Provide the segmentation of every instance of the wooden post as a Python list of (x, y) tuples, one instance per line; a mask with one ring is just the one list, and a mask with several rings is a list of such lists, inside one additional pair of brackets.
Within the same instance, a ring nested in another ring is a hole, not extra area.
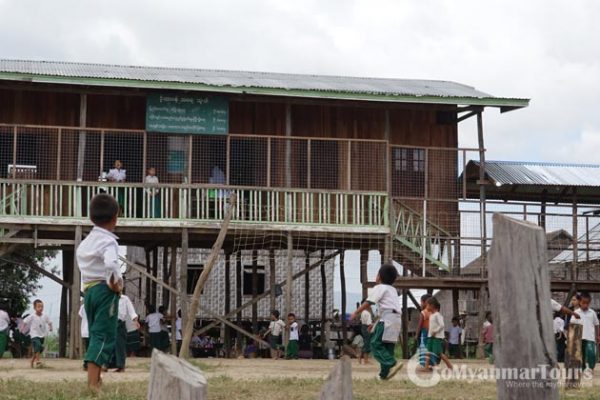
[(495, 367), (506, 370), (515, 369), (519, 370), (528, 369), (527, 380), (521, 374), (511, 377), (501, 376), (497, 381), (498, 399), (558, 399), (558, 388), (556, 379), (552, 379), (551, 369), (556, 367), (556, 346), (554, 340), (550, 291), (550, 282), (548, 269), (546, 236), (544, 230), (531, 223), (515, 220), (500, 214), (494, 214), (493, 219), (494, 240), (489, 254), (489, 287), (494, 329), (494, 347)]
[(72, 279), (72, 283), (70, 291), (71, 300), (70, 303), (70, 353), (69, 351), (70, 358), (75, 359), (79, 358), (79, 349), (81, 348), (80, 321), (78, 314), (80, 306), (81, 280), (81, 276), (76, 257), (76, 251), (82, 239), (82, 225), (77, 225), (75, 229), (75, 238), (73, 258)]
[(341, 298), (341, 315), (342, 333), (342, 337), (344, 341), (344, 344), (346, 344), (348, 338), (347, 327), (346, 315), (347, 303), (346, 282), (345, 275), (345, 249), (340, 254), (340, 264), (339, 262), (340, 270)]
[(485, 180), (485, 152), (482, 115), (483, 109), (477, 113), (477, 120), (478, 142), (480, 162), (479, 177), (480, 211), (480, 231), (481, 241), (480, 246), (482, 266), (484, 275), (487, 264), (486, 259), (487, 248), (486, 245), (487, 236), (486, 221), (486, 203)]
[[(86, 131), (82, 129), (79, 133), (78, 153), (77, 164), (77, 181), (83, 181), (83, 175), (85, 159), (86, 139)], [(83, 128), (87, 126), (87, 94), (83, 93), (80, 96), (80, 105), (79, 126)]]
[(460, 312), (459, 307), (459, 290), (457, 289), (452, 289), (452, 307), (453, 317), (458, 316)]
[[(321, 344), (322, 353), (323, 358), (326, 358), (325, 349), (325, 344), (328, 338), (325, 337), (325, 330), (324, 330), (327, 317), (327, 280), (325, 268), (325, 263), (321, 263), (320, 267), (321, 281), (322, 298), (321, 307)], [(325, 259), (325, 250), (321, 248), (321, 260)]]
[[(257, 251), (253, 250), (252, 255), (252, 299), (256, 298), (258, 294), (258, 273), (257, 266), (258, 268)], [(254, 303), (252, 306), (252, 329), (253, 333), (258, 333), (258, 304)]]
[[(152, 250), (152, 275), (156, 278), (158, 278), (158, 246)], [(158, 307), (158, 295), (157, 297), (158, 291), (158, 287), (156, 282), (152, 282), (152, 302), (153, 304), (157, 304), (157, 309)]]
[(335, 365), (332, 371), (328, 377), (323, 387), (319, 398), (322, 400), (353, 400), (351, 361), (348, 356), (343, 356)]
[[(241, 326), (242, 318), (242, 311), (241, 307), (243, 298), (243, 284), (242, 277), (243, 279), (242, 270), (242, 255), (241, 251), (237, 251), (236, 262), (236, 308), (239, 310), (236, 316), (236, 322), (238, 326)], [(242, 350), (241, 345), (242, 335), (238, 330), (236, 333), (236, 351), (238, 355)]]
[(172, 399), (189, 400), (201, 400), (208, 399), (208, 395), (207, 390), (208, 384), (206, 379), (200, 370), (186, 361), (163, 353), (154, 348), (152, 355), (147, 400), (154, 400)]
[[(310, 273), (305, 274), (304, 297), (304, 320), (307, 325), (309, 323), (310, 315)], [(310, 268), (310, 251), (306, 250), (306, 262), (305, 267), (306, 269)]]
[[(287, 261), (286, 266), (287, 276), (285, 288), (285, 313), (283, 314), (284, 320), (287, 314), (292, 312), (292, 292), (293, 282), (292, 278), (293, 274), (293, 238), (291, 232), (288, 232), (287, 239)], [(285, 340), (286, 346), (289, 339), (289, 333), (286, 329)]]
[[(276, 293), (275, 289), (276, 283), (276, 268), (275, 251), (271, 248), (269, 251), (269, 258), (270, 274), (269, 278), (270, 298), (270, 312), (276, 308)], [(238, 308), (241, 304), (241, 301), (238, 305)]]
[(566, 372), (566, 389), (575, 389), (580, 387), (583, 363), (582, 362), (582, 337), (583, 325), (579, 324), (569, 324), (567, 335), (567, 344), (565, 352), (565, 360), (564, 364)]
[[(231, 310), (231, 277), (230, 279), (231, 271), (231, 251), (226, 249), (225, 256), (225, 263), (224, 267), (225, 279), (225, 303), (224, 307), (226, 316)], [(224, 341), (226, 357), (229, 358), (231, 355), (231, 329), (227, 326), (225, 326), (225, 334)]]
[(368, 297), (368, 286), (367, 288), (368, 280), (368, 266), (369, 250), (360, 250), (360, 272), (361, 290), (361, 294), (363, 299)]
[[(59, 357), (63, 358), (66, 357), (67, 349), (67, 342), (70, 330), (68, 322), (69, 320), (69, 299), (70, 293), (68, 287), (62, 285), (61, 292), (60, 317), (59, 318)], [(63, 280), (66, 282), (72, 283), (72, 276), (74, 257), (73, 251), (69, 250), (62, 250), (62, 260)]]
[[(169, 302), (170, 308), (170, 313), (173, 319), (172, 321), (171, 338), (172, 336), (171, 345), (171, 353), (177, 355), (176, 329), (177, 311), (177, 304), (176, 293), (170, 292), (165, 288), (163, 286), (163, 296), (168, 295), (170, 298)], [(170, 261), (169, 276), (172, 287), (177, 288), (177, 276), (176, 272), (177, 266), (177, 246), (172, 246), (170, 251), (171, 257)], [(169, 252), (167, 247), (163, 247), (165, 263)], [(166, 281), (163, 275), (163, 281)]]
[[(219, 256), (236, 204), (236, 198), (234, 193), (230, 198), (230, 204), (227, 212), (221, 226), (220, 232), (208, 258), (203, 270), (195, 286), (190, 307), (187, 315), (189, 321), (184, 321), (182, 347), (179, 356), (184, 358), (188, 357), (193, 329), (194, 321), (199, 309), (201, 293)], [(185, 229), (184, 239), (182, 246), (184, 249), (182, 256), (185, 255), (186, 259), (182, 261), (182, 266), (187, 264), (187, 229)]]
[(189, 242), (188, 229), (183, 227), (181, 237), (181, 252), (179, 284), (180, 295), (179, 296), (180, 307), (182, 314), (182, 331), (186, 329), (186, 325), (190, 322), (192, 329), (195, 321), (195, 314), (190, 321), (188, 313), (188, 295), (187, 291), (188, 271), (188, 248)]
[(485, 284), (481, 284), (479, 291), (479, 301), (477, 333), (480, 338), (477, 348), (476, 353), (476, 357), (482, 359), (484, 358), (484, 350), (483, 337), (481, 336), (481, 332), (487, 311), (488, 303), (487, 289)]
[[(148, 306), (151, 305), (157, 306), (158, 305), (152, 303), (151, 290), (151, 280), (146, 276), (144, 276), (145, 286), (145, 301), (146, 309), (148, 309)], [(147, 273), (151, 274), (152, 270), (151, 269), (151, 259), (150, 250), (146, 249), (145, 251), (146, 271)]]
[[(402, 313), (401, 317), (402, 321), (401, 331), (402, 345), (402, 357), (405, 359), (409, 359), (408, 338), (408, 290), (403, 288), (402, 293)], [(403, 265), (402, 270), (402, 276), (406, 277), (407, 274), (406, 269)]]
[(573, 257), (573, 261), (571, 265), (571, 280), (577, 280), (578, 278), (577, 267), (579, 255), (578, 248), (578, 241), (579, 237), (578, 228), (578, 224), (577, 197), (575, 193), (576, 189), (574, 187), (573, 191), (572, 214), (572, 237)]
[[(170, 281), (170, 276), (168, 258), (168, 247), (164, 246), (163, 248), (162, 261), (162, 277), (163, 281), (168, 282)], [(168, 290), (163, 287), (161, 293), (162, 303), (165, 307), (170, 308), (170, 298)]]

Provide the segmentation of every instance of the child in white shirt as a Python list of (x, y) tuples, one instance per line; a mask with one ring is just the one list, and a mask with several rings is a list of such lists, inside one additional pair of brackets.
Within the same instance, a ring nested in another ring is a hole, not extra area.
[(585, 292), (581, 294), (581, 298), (579, 303), (580, 308), (574, 311), (580, 316), (580, 319), (571, 319), (571, 324), (579, 324), (583, 325), (582, 340), (582, 346), (583, 366), (592, 370), (594, 369), (596, 362), (596, 345), (597, 341), (600, 341), (600, 331), (599, 327), (600, 323), (597, 315), (595, 311), (589, 307), (591, 302), (591, 298), (590, 294)]
[(9, 332), (10, 322), (10, 318), (7, 312), (6, 313), (6, 308), (4, 304), (0, 303), (0, 358), (2, 358), (3, 354), (6, 350), (8, 346)]
[(283, 330), (286, 326), (284, 322), (280, 319), (280, 314), (278, 310), (273, 310), (271, 314), (271, 322), (268, 329), (263, 336), (264, 337), (270, 334), (269, 341), (271, 349), (271, 357), (275, 359), (279, 359), (281, 357), (282, 337)]
[(298, 322), (297, 324), (295, 314), (289, 312), (288, 316), (289, 336), (288, 345), (286, 351), (286, 359), (290, 360), (291, 359), (298, 359), (298, 354), (299, 346), (298, 348), (299, 335)]
[(378, 308), (379, 320), (375, 325), (371, 334), (371, 349), (373, 353), (373, 357), (379, 362), (380, 368), (379, 379), (384, 380), (390, 379), (402, 368), (403, 364), (395, 359), (394, 352), (400, 333), (400, 320), (401, 308), (398, 296), (397, 290), (392, 286), (398, 276), (397, 269), (391, 264), (383, 264), (378, 273), (376, 280), (377, 285), (372, 290), (366, 301), (351, 315), (351, 319), (354, 319), (364, 311), (376, 304)]
[(42, 301), (37, 298), (33, 303), (34, 310), (35, 312), (29, 315), (23, 322), (30, 327), (30, 334), (33, 350), (33, 356), (31, 360), (31, 368), (33, 368), (41, 365), (40, 358), (41, 353), (44, 351), (44, 340), (48, 333), (52, 331), (52, 324), (48, 316), (43, 314), (44, 305)]

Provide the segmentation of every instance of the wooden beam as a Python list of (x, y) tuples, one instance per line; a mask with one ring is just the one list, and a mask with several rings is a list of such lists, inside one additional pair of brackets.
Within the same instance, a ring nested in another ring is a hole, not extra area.
[[(169, 299), (170, 313), (172, 317), (171, 326), (171, 353), (175, 355), (178, 353), (176, 337), (177, 337), (177, 331), (176, 322), (178, 318), (177, 311), (177, 296), (180, 291), (170, 291), (163, 287), (163, 298), (168, 297)], [(170, 253), (171, 256), (168, 276), (170, 280), (172, 288), (176, 290), (177, 284), (177, 275), (176, 271), (177, 267), (177, 247), (172, 245)], [(167, 264), (167, 258), (169, 251), (169, 247), (165, 246), (163, 248), (164, 265)], [(163, 280), (166, 278), (163, 274)]]
[[(184, 323), (182, 345), (179, 356), (181, 358), (187, 358), (189, 354), (189, 347), (192, 337), (194, 321), (199, 309), (201, 293), (218, 258), (229, 227), (236, 205), (236, 197), (233, 193), (229, 200), (230, 204), (222, 224), (221, 229), (202, 272), (195, 286), (190, 307), (188, 311), (188, 321)], [(185, 245), (187, 246), (187, 229), (186, 232), (186, 241)], [(187, 248), (185, 254), (187, 257)]]
[[(276, 293), (275, 289), (276, 283), (276, 267), (275, 252), (272, 247), (269, 251), (269, 264), (270, 268), (269, 283), (270, 305), (270, 312), (276, 308)], [(241, 303), (236, 306), (240, 307)]]
[(72, 271), (72, 283), (70, 291), (71, 300), (70, 301), (70, 350), (69, 354), (71, 359), (78, 359), (80, 356), (79, 351), (82, 346), (81, 342), (79, 316), (81, 289), (81, 276), (76, 256), (76, 251), (82, 239), (82, 227), (78, 224), (75, 231), (75, 243), (73, 255), (74, 259)]
[[(225, 304), (224, 306), (225, 314), (229, 313), (231, 309), (231, 250), (225, 250), (225, 264), (224, 268), (225, 276)], [(225, 328), (225, 332), (224, 343), (225, 347), (226, 357), (229, 358), (231, 354), (231, 332), (228, 326)]]
[(193, 326), (195, 319), (195, 315), (192, 320), (188, 320), (188, 295), (187, 291), (188, 273), (188, 255), (189, 237), (188, 228), (183, 228), (181, 234), (181, 248), (180, 271), (179, 279), (180, 283), (179, 287), (180, 291), (179, 294), (180, 308), (182, 312), (182, 329), (183, 331), (188, 323), (189, 323)]
[[(82, 129), (79, 133), (78, 153), (77, 158), (77, 181), (83, 181), (83, 175), (85, 159), (86, 141), (86, 131)], [(79, 126), (83, 128), (87, 126), (87, 94), (81, 92), (80, 97), (79, 122)]]
[[(293, 243), (293, 237), (290, 231), (287, 237), (287, 260), (286, 267), (287, 277), (285, 287), (285, 316), (292, 312), (293, 277), (293, 250), (294, 252)], [(286, 330), (285, 338), (286, 346), (289, 339), (289, 332)]]
[(327, 280), (325, 268), (325, 251), (323, 248), (321, 251), (321, 262), (320, 266), (321, 284), (322, 299), (321, 304), (321, 327), (320, 331), (321, 343), (321, 348), (323, 352), (322, 357), (326, 357), (324, 350), (326, 342), (329, 338), (325, 338), (325, 326), (327, 314)]
[(247, 331), (226, 319), (220, 316), (216, 313), (206, 307), (200, 306), (200, 309), (205, 313), (222, 323), (232, 328), (238, 332), (259, 343), (270, 348), (270, 344), (266, 342), (260, 338), (256, 335)]
[[(256, 250), (252, 250), (252, 299), (256, 298), (258, 294), (258, 261), (257, 259), (258, 255)], [(254, 303), (252, 306), (252, 329), (254, 333), (258, 333), (258, 303)]]
[[(306, 273), (304, 277), (305, 277), (304, 288), (304, 320), (307, 325), (309, 323), (310, 315), (310, 273)], [(310, 252), (306, 250), (305, 269), (310, 268)]]
[(342, 333), (342, 337), (346, 345), (348, 337), (346, 316), (347, 304), (346, 284), (345, 271), (345, 250), (342, 250), (340, 254), (340, 261), (339, 265), (340, 271), (341, 297), (341, 311)]
[(177, 294), (180, 292), (176, 288), (168, 284), (154, 276), (146, 271), (144, 267), (134, 263), (119, 255), (119, 259), (138, 272), (147, 278), (151, 281), (157, 284), (173, 293)]

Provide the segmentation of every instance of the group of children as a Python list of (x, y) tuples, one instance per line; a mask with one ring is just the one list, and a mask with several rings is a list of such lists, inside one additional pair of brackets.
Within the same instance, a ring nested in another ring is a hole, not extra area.
[(294, 313), (289, 313), (287, 317), (287, 323), (280, 318), (280, 312), (274, 309), (271, 313), (271, 321), (267, 331), (262, 335), (263, 339), (269, 336), (269, 342), (271, 354), (271, 358), (276, 359), (282, 358), (282, 353), (284, 349), (283, 342), (283, 333), (287, 328), (288, 334), (288, 342), (286, 347), (285, 345), (285, 359), (298, 359), (299, 347), (299, 326)]

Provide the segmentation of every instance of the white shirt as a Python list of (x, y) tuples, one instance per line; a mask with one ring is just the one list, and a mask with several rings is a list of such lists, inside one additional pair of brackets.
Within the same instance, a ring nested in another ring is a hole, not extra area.
[(429, 329), (428, 336), (437, 338), (444, 339), (445, 335), (444, 334), (444, 321), (442, 315), (438, 312), (434, 312), (436, 313), (431, 314), (429, 318)]
[(269, 328), (271, 335), (276, 336), (281, 336), (282, 332), (285, 327), (285, 323), (280, 319), (276, 320), (278, 321), (271, 321)]
[(554, 312), (560, 312), (562, 308), (562, 305), (553, 299), (551, 299), (551, 307)]
[(290, 326), (290, 335), (289, 340), (299, 340), (298, 324), (297, 322), (293, 322)]
[(596, 326), (600, 325), (596, 312), (593, 309), (589, 308), (585, 311), (581, 310), (581, 308), (579, 308), (574, 311), (580, 315), (580, 319), (573, 318), (569, 319), (571, 324), (583, 324), (582, 340), (596, 341), (595, 328)]
[(109, 172), (107, 176), (108, 179), (117, 182), (124, 182), (126, 179), (126, 170), (124, 169), (118, 169), (114, 168), (109, 170)]
[(79, 268), (81, 272), (81, 278), (84, 285), (91, 282), (102, 281), (109, 282), (111, 276), (115, 276), (115, 280), (123, 282), (120, 270), (117, 236), (105, 229), (95, 226), (85, 239), (82, 241), (77, 249), (76, 255)]
[(119, 299), (118, 314), (118, 319), (122, 321), (135, 320), (138, 316), (131, 301), (128, 296), (122, 294)]
[(367, 310), (363, 310), (360, 316), (361, 324), (364, 325), (372, 325), (372, 313)]
[[(148, 174), (145, 178), (145, 182), (146, 184), (157, 185), (159, 184), (159, 180), (157, 176), (156, 175), (152, 176)], [(158, 189), (154, 188), (150, 188), (146, 190), (149, 195), (154, 195), (158, 194)]]
[(52, 325), (50, 320), (47, 315), (42, 314), (40, 317), (37, 313), (31, 313), (26, 319), (25, 317), (24, 323), (28, 324), (30, 328), (30, 334), (31, 338), (45, 338), (49, 332), (48, 327), (50, 327), (50, 332), (52, 329)]
[(553, 321), (554, 331), (555, 334), (559, 333), (564, 332), (564, 325), (565, 323), (563, 319), (557, 316), (558, 317), (555, 317)]
[(176, 321), (176, 340), (182, 340), (182, 336), (181, 332), (182, 326), (182, 320), (181, 318), (177, 318)]
[(4, 331), (8, 329), (10, 324), (10, 318), (7, 312), (3, 310), (0, 310), (0, 331)]
[(85, 310), (84, 305), (82, 304), (79, 311), (79, 315), (81, 319), (81, 329), (80, 327), (81, 333), (81, 337), (84, 338), (89, 338), (89, 329), (87, 317)]
[(463, 331), (461, 327), (457, 325), (458, 326), (451, 326), (448, 331), (449, 334), (448, 338), (448, 342), (451, 344), (460, 344), (460, 336), (462, 332)]
[(164, 317), (162, 313), (156, 312), (154, 313), (148, 314), (146, 317), (146, 322), (148, 326), (148, 329), (150, 333), (157, 333), (161, 332), (161, 321)]
[(393, 286), (384, 284), (377, 284), (372, 290), (367, 300), (369, 303), (378, 305), (378, 312), (379, 316), (382, 316), (384, 311), (390, 311), (394, 310), (398, 313), (402, 312), (401, 311), (401, 307), (397, 291)]

